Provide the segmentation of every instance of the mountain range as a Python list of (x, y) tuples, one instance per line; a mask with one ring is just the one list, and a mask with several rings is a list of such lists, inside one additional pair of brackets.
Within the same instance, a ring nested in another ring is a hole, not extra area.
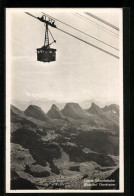
[(108, 178), (118, 167), (119, 145), (119, 107), (115, 104), (114, 104), (101, 108), (93, 102), (90, 107), (86, 109), (82, 109), (78, 103), (66, 103), (62, 109), (59, 109), (56, 104), (52, 104), (51, 107), (47, 113), (44, 112), (41, 107), (34, 105), (29, 105), (23, 112), (11, 104), (11, 189), (27, 189), (29, 187), (33, 189), (88, 189), (82, 185), (85, 178)]
[[(23, 111), (27, 109), (26, 108), (30, 105), (35, 105), (41, 107), (44, 112), (48, 112), (53, 104), (57, 106), (60, 109), (58, 110), (62, 110), (65, 106), (66, 104), (67, 103), (63, 101), (61, 102), (53, 100), (51, 100), (44, 98), (35, 98), (37, 99), (32, 100), (34, 99), (27, 101), (23, 100), (19, 101), (21, 100), (12, 99), (11, 102), (11, 104), (15, 106), (21, 110)], [(102, 108), (103, 107), (107, 104), (109, 106), (110, 104), (111, 106), (111, 104), (108, 100), (107, 103), (102, 99), (101, 100), (101, 101), (96, 98), (87, 100), (79, 101), (81, 100), (77, 101), (73, 101), (73, 103), (78, 103), (82, 109), (86, 109), (90, 107), (94, 102)], [(115, 105), (117, 104), (112, 104), (114, 105)]]

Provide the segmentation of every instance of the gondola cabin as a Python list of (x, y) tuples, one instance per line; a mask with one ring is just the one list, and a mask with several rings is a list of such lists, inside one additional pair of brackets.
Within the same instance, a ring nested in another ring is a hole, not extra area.
[[(49, 28), (47, 27), (49, 26), (55, 28), (57, 28), (55, 24), (55, 20), (43, 13), (43, 16), (41, 17), (36, 17), (33, 15), (27, 12), (25, 13), (39, 20), (44, 23), (45, 27), (45, 36), (44, 45), (40, 48), (35, 49), (37, 50), (37, 61), (40, 61), (46, 63), (44, 62), (49, 62), (56, 61), (56, 49), (52, 48), (50, 48), (50, 45), (57, 42), (55, 41), (57, 40), (54, 40), (53, 36)], [(49, 41), (49, 34), (52, 38), (53, 40), (50, 44)]]
[(43, 63), (47, 62), (56, 61), (56, 49), (51, 48), (49, 47), (50, 48), (44, 47), (40, 48), (37, 48), (37, 60), (40, 61), (45, 62)]
[[(40, 61), (45, 62), (43, 63), (48, 62), (56, 61), (56, 49), (50, 48), (50, 45), (56, 42), (56, 40), (54, 40), (54, 39), (51, 32), (48, 27), (49, 24), (52, 27), (56, 28), (56, 25), (54, 24), (55, 20), (54, 22), (53, 20), (49, 18), (49, 21), (46, 20), (46, 16), (45, 19), (43, 15), (41, 18), (37, 18), (41, 21), (44, 22), (46, 28), (45, 33), (45, 38), (44, 45), (40, 48), (35, 49), (37, 50), (37, 60)], [(50, 44), (49, 41), (49, 33), (52, 38), (53, 40)]]

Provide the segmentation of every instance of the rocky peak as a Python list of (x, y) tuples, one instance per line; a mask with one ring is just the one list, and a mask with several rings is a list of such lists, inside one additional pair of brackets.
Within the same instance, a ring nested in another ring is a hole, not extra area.
[(35, 118), (39, 119), (40, 120), (48, 120), (48, 117), (42, 109), (38, 106), (34, 105), (31, 105), (24, 111), (25, 115)]
[(91, 107), (87, 110), (88, 112), (94, 114), (101, 113), (102, 111), (100, 107), (94, 103), (92, 103)]
[(78, 103), (67, 103), (62, 111), (63, 114), (68, 117), (73, 118), (79, 118), (83, 117), (84, 114), (82, 109)]
[(54, 103), (51, 107), (51, 108), (47, 113), (48, 116), (53, 119), (62, 119), (63, 117), (63, 115), (59, 109)]
[(111, 113), (119, 115), (119, 106), (115, 104), (112, 104), (108, 106), (107, 105), (103, 108), (102, 109), (104, 112)]
[(76, 110), (77, 108), (77, 110), (82, 111), (82, 109), (78, 103), (77, 103), (69, 102), (71, 103), (67, 103), (64, 108), (64, 109), (69, 108)]
[(51, 107), (51, 109), (59, 111), (59, 109), (54, 103)]
[(10, 108), (12, 113), (20, 115), (23, 115), (23, 111), (19, 110), (18, 108), (13, 105), (11, 105)]

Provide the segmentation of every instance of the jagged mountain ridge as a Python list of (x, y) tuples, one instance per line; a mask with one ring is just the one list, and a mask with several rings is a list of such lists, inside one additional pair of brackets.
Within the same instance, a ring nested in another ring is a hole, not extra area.
[(109, 105), (107, 107), (107, 105), (103, 108), (102, 109), (104, 112), (116, 114), (119, 116), (119, 106), (116, 104), (113, 104)]
[(25, 111), (29, 105), (35, 105), (41, 107), (44, 112), (47, 113), (50, 109), (53, 104), (55, 104), (60, 110), (63, 109), (64, 105), (65, 107), (65, 103), (60, 102), (53, 100), (49, 100), (45, 98), (41, 98), (37, 99), (38, 98), (34, 99), (33, 101), (33, 99), (30, 101), (21, 100), (21, 101), (13, 99), (11, 101), (12, 105), (16, 106), (18, 108), (23, 111)]
[[(54, 104), (53, 104), (51, 108), (48, 112), (47, 115), (40, 107), (33, 105), (31, 105), (23, 112), (19, 110), (15, 109), (14, 110), (18, 114), (24, 115), (25, 118), (31, 117), (36, 120), (38, 119), (39, 120), (46, 123), (51, 127), (56, 125), (57, 126), (56, 124), (63, 124), (67, 123), (75, 124), (73, 123), (80, 124), (84, 124), (82, 123), (89, 124), (91, 127), (94, 126), (99, 128), (100, 127), (113, 131), (118, 131), (118, 127), (119, 119), (117, 113), (112, 113), (106, 112), (94, 103), (93, 102), (91, 106), (89, 109), (85, 110), (82, 109), (78, 103), (67, 103), (64, 108), (60, 111), (58, 107)], [(111, 106), (108, 107), (111, 108)]]
[(27, 125), (31, 124), (47, 128), (54, 128), (63, 126), (64, 124), (68, 124), (69, 122), (69, 120), (65, 118), (66, 119), (50, 119), (48, 115), (44, 113), (40, 107), (31, 105), (24, 111), (25, 112), (15, 109), (18, 108), (11, 105), (11, 122), (16, 123), (20, 123), (18, 124), (24, 125), (22, 124), (29, 126)]
[[(86, 175), (92, 177), (94, 171), (99, 178), (102, 174), (107, 177), (111, 173), (110, 166), (114, 170), (118, 162), (114, 160), (111, 156), (118, 156), (119, 142), (119, 134), (111, 132), (114, 129), (108, 130), (102, 126), (106, 123), (106, 127), (110, 127), (107, 124), (104, 120), (105, 116), (101, 117), (100, 113), (88, 115), (86, 113), (78, 104), (68, 103), (67, 105), (68, 117), (73, 111), (73, 118), (76, 120), (68, 122), (68, 118), (58, 109), (56, 105), (52, 106), (52, 111), (55, 111), (54, 115), (59, 113), (66, 117), (66, 119), (52, 119), (48, 114), (44, 114), (49, 117), (49, 120), (42, 118), (39, 120), (39, 116), (43, 115), (41, 108), (34, 106), (27, 115), (11, 105), (11, 116), (15, 118), (11, 118), (12, 128), (14, 130), (11, 134), (11, 138), (12, 146), (11, 150), (12, 164), (12, 171), (16, 172), (17, 175), (12, 180), (13, 187), (17, 187), (17, 180), (24, 179), (34, 184), (36, 188), (40, 188), (38, 183), (45, 189), (56, 189), (57, 185), (61, 189), (73, 189), (73, 179), (81, 179)], [(55, 184), (50, 187), (45, 181), (50, 179), (55, 177)], [(60, 183), (61, 178), (56, 186), (60, 174), (63, 179), (63, 183)], [(79, 181), (74, 187), (78, 190)], [(103, 173), (103, 168), (107, 168), (107, 172)], [(83, 121), (83, 118), (90, 119), (87, 121)], [(97, 167), (102, 168), (98, 173)], [(57, 128), (57, 120), (60, 125)], [(98, 124), (91, 124), (93, 121)], [(68, 180), (69, 185), (65, 185)], [(76, 122), (80, 122), (77, 125)], [(38, 120), (35, 118), (38, 117)]]

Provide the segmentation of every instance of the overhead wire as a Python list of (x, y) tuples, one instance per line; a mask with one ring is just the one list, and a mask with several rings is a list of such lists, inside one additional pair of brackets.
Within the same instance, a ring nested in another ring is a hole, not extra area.
[(88, 12), (85, 12), (85, 14), (90, 16), (91, 17), (92, 17), (105, 24), (109, 26), (118, 31), (119, 31), (119, 28), (112, 24), (94, 15)]
[(37, 19), (39, 18), (33, 15), (28, 12), (24, 12), (27, 14)]
[(65, 25), (66, 25), (84, 34), (102, 43), (114, 49), (119, 51), (119, 49), (115, 47), (114, 47), (111, 45), (107, 43), (96, 38), (95, 37), (88, 34), (76, 28), (61, 21), (55, 18), (48, 15), (48, 14), (42, 13), (45, 15), (49, 17), (62, 23)]
[[(95, 45), (80, 38), (76, 36), (61, 29), (57, 27), (55, 28), (59, 30), (60, 30), (60, 31), (65, 33), (77, 39), (78, 40), (79, 40), (95, 48), (100, 50), (101, 51), (105, 52), (105, 53), (110, 55), (118, 59), (119, 59), (119, 57), (109, 52), (108, 51), (101, 48)], [(37, 19), (38, 19), (38, 18), (34, 16), (29, 13), (26, 13), (29, 15)], [(58, 20), (53, 17), (49, 16), (50, 15), (44, 14), (47, 15), (49, 17), (54, 19), (55, 20), (60, 21)], [(65, 23), (61, 21), (60, 22), (67, 25), (67, 26), (71, 26), (69, 25), (68, 25)], [(74, 28), (73, 26), (72, 28)]]
[(91, 43), (84, 40), (80, 38), (79, 38), (76, 36), (63, 30), (59, 28), (55, 28), (75, 38), (89, 45), (102, 51), (118, 59), (119, 59), (119, 57), (101, 48), (93, 44), (91, 44)]
[[(89, 19), (78, 13), (71, 13), (74, 15), (78, 17), (79, 17), (85, 21), (95, 26), (100, 29), (101, 29), (106, 32), (109, 33), (117, 38), (118, 38), (119, 35), (116, 33), (115, 33), (112, 31), (108, 29), (101, 25), (100, 25), (97, 23)], [(85, 19), (86, 20), (84, 20), (84, 19)]]

